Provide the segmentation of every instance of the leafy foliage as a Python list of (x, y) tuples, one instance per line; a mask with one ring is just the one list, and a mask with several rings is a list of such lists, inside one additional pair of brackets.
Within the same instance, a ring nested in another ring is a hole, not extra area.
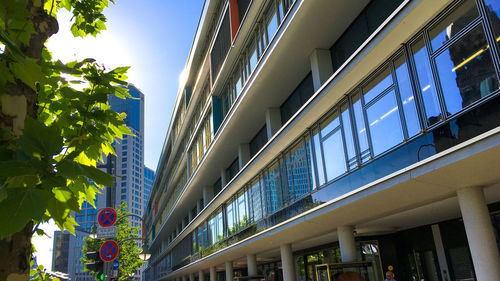
[[(31, 220), (38, 222), (53, 218), (60, 228), (72, 231), (75, 223), (69, 215), (70, 210), (78, 212), (84, 199), (92, 204), (99, 187), (112, 184), (113, 178), (96, 168), (97, 161), (102, 160), (103, 154), (114, 153), (111, 143), (124, 134), (130, 134), (129, 129), (123, 124), (124, 115), (120, 115), (110, 109), (107, 98), (110, 93), (122, 98), (128, 97), (128, 91), (124, 88), (127, 68), (123, 67), (108, 71), (91, 59), (65, 64), (59, 61), (52, 61), (50, 52), (44, 48), (40, 62), (21, 53), (21, 46), (26, 45), (34, 29), (29, 20), (28, 0), (7, 1), (3, 9), (9, 20), (2, 18), (0, 26), (0, 43), (5, 44), (5, 50), (0, 56), (0, 95), (8, 91), (7, 84), (19, 80), (24, 84), (37, 92), (38, 119), (26, 117), (23, 134), (16, 139), (13, 132), (7, 128), (2, 128), (2, 134), (12, 141), (0, 148), (0, 214), (12, 214), (0, 216), (0, 237), (4, 237), (18, 231)], [(46, 2), (73, 11), (76, 21), (73, 26), (78, 30), (80, 36), (90, 33), (94, 35), (105, 27), (102, 11), (109, 1), (68, 1)], [(58, 8), (51, 7), (54, 14)], [(78, 89), (74, 85), (84, 86)]]
[[(138, 257), (141, 250), (137, 245), (137, 240), (124, 240), (131, 238), (141, 238), (138, 236), (139, 226), (131, 227), (127, 218), (119, 219), (131, 213), (126, 211), (127, 207), (126, 202), (122, 202), (119, 209), (117, 210), (118, 220), (116, 224), (117, 228), (117, 235), (115, 241), (120, 245), (119, 253), (117, 258), (119, 262), (119, 280), (130, 280), (129, 276), (134, 274), (145, 262)], [(86, 252), (99, 251), (100, 247), (106, 240), (104, 239), (98, 239), (84, 238), (84, 245), (82, 249), (83, 257), (80, 259), (83, 265), (92, 261), (86, 259)], [(85, 271), (95, 273), (95, 272), (85, 269)]]

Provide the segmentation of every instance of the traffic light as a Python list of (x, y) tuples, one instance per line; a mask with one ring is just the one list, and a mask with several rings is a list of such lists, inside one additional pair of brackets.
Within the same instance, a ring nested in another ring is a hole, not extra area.
[(86, 259), (91, 261), (90, 263), (86, 263), (85, 267), (89, 270), (94, 272), (96, 273), (95, 278), (96, 276), (96, 280), (103, 280), (104, 278), (104, 273), (103, 275), (104, 269), (104, 264), (100, 257), (98, 252), (87, 252), (86, 255)]

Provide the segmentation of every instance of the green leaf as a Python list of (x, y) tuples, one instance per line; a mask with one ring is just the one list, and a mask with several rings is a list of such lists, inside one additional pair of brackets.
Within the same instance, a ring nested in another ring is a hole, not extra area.
[(39, 171), (33, 167), (29, 162), (23, 161), (16, 161), (12, 160), (14, 161), (0, 161), (0, 176), (7, 177), (19, 176), (30, 175), (36, 174)]
[(28, 117), (25, 122), (25, 126), (23, 135), (19, 138), (18, 142), (21, 144), (22, 148), (27, 154), (31, 155), (35, 153), (39, 153), (46, 156), (51, 157), (55, 155), (60, 153), (63, 147), (63, 139), (61, 135), (61, 131), (57, 125), (53, 124), (50, 126), (45, 126), (40, 120), (36, 120), (32, 118)]
[(106, 186), (111, 186), (113, 183), (113, 177), (110, 175), (94, 167), (87, 166), (65, 159), (58, 163), (57, 168), (61, 175), (66, 177), (70, 179), (76, 179), (82, 175), (91, 179), (98, 184), (102, 184)]
[(41, 67), (37, 64), (36, 60), (28, 59), (23, 62), (15, 62), (10, 64), (10, 69), (17, 79), (19, 79), (25, 84), (31, 88), (36, 92), (36, 82), (42, 82), (45, 80), (45, 76), (43, 75)]
[(39, 221), (47, 208), (50, 195), (48, 191), (35, 188), (9, 188), (7, 191), (7, 196), (4, 200), (0, 201), (0, 227), (0, 236), (5, 237), (19, 231), (29, 222), (33, 219)]

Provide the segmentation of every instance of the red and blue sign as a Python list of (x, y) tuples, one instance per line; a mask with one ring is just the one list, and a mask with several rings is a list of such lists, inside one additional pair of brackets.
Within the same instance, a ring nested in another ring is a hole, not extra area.
[(107, 227), (111, 226), (115, 223), (117, 219), (117, 215), (116, 211), (112, 208), (105, 208), (101, 210), (98, 215), (98, 222), (101, 227)]
[(119, 252), (119, 248), (118, 244), (114, 241), (110, 240), (103, 243), (100, 249), (100, 256), (102, 260), (108, 262), (114, 260), (117, 256)]

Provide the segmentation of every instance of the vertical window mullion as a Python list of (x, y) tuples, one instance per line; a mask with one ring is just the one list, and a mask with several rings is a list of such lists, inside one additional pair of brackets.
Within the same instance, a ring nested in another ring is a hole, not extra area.
[(351, 119), (351, 125), (349, 129), (353, 132), (352, 133), (354, 143), (355, 155), (357, 164), (356, 167), (360, 167), (362, 162), (361, 156), (362, 158), (361, 151), (358, 136), (357, 130), (357, 126), (355, 117), (354, 108), (352, 101), (352, 93), (348, 94), (346, 100), (349, 111), (349, 116)]
[(432, 74), (434, 85), (435, 83), (437, 99), (440, 104), (441, 115), (440, 120), (441, 121), (445, 120), (448, 116), (441, 86), (437, 73), (437, 69), (436, 67), (431, 44), (430, 45), (430, 41), (427, 30), (426, 28), (422, 33), (423, 33), (424, 44), (425, 44), (427, 53), (427, 57), (429, 61), (430, 66), (430, 70)]
[(370, 160), (374, 158), (374, 152), (371, 137), (368, 119), (367, 116), (365, 104), (364, 99), (364, 93), (362, 88), (361, 85), (358, 89), (360, 97), (361, 106), (366, 130), (366, 134), (367, 138), (370, 156)]
[[(311, 148), (311, 155), (313, 162), (312, 172), (315, 173), (315, 177), (314, 178), (316, 182), (311, 186), (311, 190), (315, 187), (319, 187), (319, 175), (317, 171), (318, 170), (317, 163), (316, 154), (313, 136), (313, 131), (314, 126), (308, 130), (308, 132)], [(316, 126), (317, 128), (317, 123)]]
[(346, 169), (347, 169), (344, 173), (348, 172), (350, 167), (349, 162), (349, 158), (347, 149), (347, 145), (344, 131), (344, 127), (342, 115), (342, 111), (341, 107), (343, 103), (344, 102), (340, 102), (340, 103), (336, 105), (337, 109), (340, 126), (341, 138), (343, 143), (344, 157), (346, 165)]

